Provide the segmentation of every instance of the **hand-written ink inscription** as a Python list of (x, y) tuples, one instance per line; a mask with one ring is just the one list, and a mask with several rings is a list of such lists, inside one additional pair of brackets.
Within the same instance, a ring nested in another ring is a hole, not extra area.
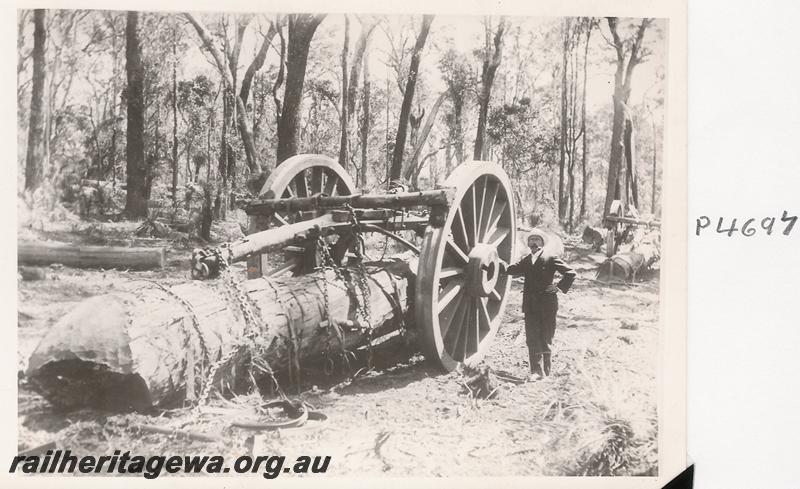
[[(711, 218), (705, 215), (697, 217), (695, 228), (695, 236), (713, 234), (714, 230), (719, 234), (723, 234), (729, 237), (740, 234), (746, 237), (752, 237), (758, 234), (768, 235), (780, 235), (789, 236), (792, 232), (798, 219), (797, 215), (791, 215), (785, 209), (780, 217), (747, 218), (745, 219), (720, 217), (716, 220), (716, 228), (711, 227), (713, 222)], [(741, 222), (741, 228), (737, 227)]]

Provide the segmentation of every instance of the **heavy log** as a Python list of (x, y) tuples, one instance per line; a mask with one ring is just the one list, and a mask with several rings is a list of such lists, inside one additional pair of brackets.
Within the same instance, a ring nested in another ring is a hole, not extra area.
[(144, 270), (164, 267), (166, 263), (165, 248), (84, 246), (61, 243), (37, 242), (19, 242), (18, 247), (18, 264), (33, 265), (47, 265), (58, 263), (71, 267), (82, 268), (119, 268)]
[(599, 251), (604, 243), (605, 241), (603, 232), (600, 230), (587, 225), (584, 230), (582, 236), (582, 241), (590, 245), (594, 251)]
[[(411, 253), (366, 265), (371, 330), (365, 327), (363, 316), (357, 313), (362, 296), (357, 269), (339, 269), (344, 281), (331, 270), (321, 271), (298, 277), (245, 280), (234, 286), (230, 280), (194, 281), (168, 288), (151, 281), (136, 282), (122, 290), (88, 299), (58, 321), (42, 340), (30, 358), (27, 373), (31, 385), (54, 405), (71, 408), (87, 405), (107, 409), (147, 409), (153, 406), (168, 407), (199, 399), (209, 383), (225, 395), (249, 388), (250, 374), (259, 375), (256, 365), (278, 371), (297, 368), (305, 361), (339, 354), (401, 327), (407, 310), (410, 285), (414, 284), (413, 271), (417, 269), (416, 259)], [(255, 318), (248, 323), (244, 316), (249, 307)], [(212, 379), (212, 366), (218, 367)]]
[(82, 187), (86, 186), (99, 189), (106, 191), (112, 190), (115, 187), (124, 190), (127, 188), (127, 184), (124, 182), (118, 182), (116, 183), (111, 181), (88, 179), (80, 179), (80, 186)]
[(629, 282), (636, 282), (637, 274), (642, 270), (648, 268), (660, 259), (660, 231), (656, 229), (645, 230), (641, 228), (634, 233), (631, 243), (621, 246), (618, 252), (600, 265), (595, 279), (606, 282), (618, 281)]

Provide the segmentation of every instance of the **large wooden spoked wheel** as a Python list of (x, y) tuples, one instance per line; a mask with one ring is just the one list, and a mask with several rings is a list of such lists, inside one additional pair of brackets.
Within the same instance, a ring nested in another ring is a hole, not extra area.
[[(352, 195), (355, 191), (355, 184), (344, 168), (334, 160), (324, 155), (310, 154), (301, 154), (289, 158), (283, 162), (269, 175), (260, 192), (260, 198), (270, 199), (275, 198), (310, 197), (321, 193), (329, 196), (342, 195)], [(311, 245), (303, 247), (291, 246), (284, 250), (284, 258), (263, 255), (254, 259), (248, 265), (248, 276), (276, 276), (291, 272), (295, 274), (302, 273), (317, 266), (316, 246)], [(276, 212), (269, 216), (260, 216), (252, 220), (250, 225), (251, 233), (310, 219), (321, 215), (325, 211), (311, 211), (307, 212)]]
[(414, 307), (416, 323), (421, 332), (422, 348), (427, 360), (445, 371), (452, 371), (459, 362), (473, 366), (484, 356), (500, 325), (511, 281), (501, 270), (512, 261), (515, 238), (515, 208), (509, 179), (501, 167), (493, 163), (473, 161), (462, 164), (450, 175), (444, 185), (457, 189), (454, 200), (442, 227), (428, 226), (424, 237), (417, 276)]
[(301, 154), (289, 158), (282, 163), (270, 174), (260, 192), (260, 197), (265, 199), (274, 198), (309, 197), (321, 193), (331, 196), (338, 195), (351, 195), (355, 189), (355, 185), (345, 169), (334, 160), (324, 155), (310, 154)]

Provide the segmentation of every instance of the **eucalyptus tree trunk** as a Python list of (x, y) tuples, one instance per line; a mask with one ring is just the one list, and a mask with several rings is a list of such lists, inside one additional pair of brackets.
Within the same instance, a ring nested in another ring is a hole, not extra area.
[(315, 32), (326, 15), (290, 14), (288, 20), (288, 44), (286, 56), (286, 79), (284, 96), (277, 131), (278, 136), (277, 159), (277, 165), (299, 152), (299, 124), (305, 75), (310, 44)]
[(496, 31), (492, 43), (488, 42), (488, 33), (487, 35), (486, 50), (482, 66), (481, 79), (481, 90), (479, 96), (479, 113), (476, 138), (473, 155), (473, 159), (478, 160), (485, 160), (489, 158), (486, 149), (486, 130), (489, 104), (491, 99), (491, 92), (493, 83), (502, 58), (503, 40), (506, 25), (504, 18), (501, 18)]
[[(610, 16), (607, 20), (612, 37), (612, 43), (616, 52), (616, 66), (613, 98), (614, 110), (606, 196), (604, 207), (604, 215), (608, 215), (612, 204), (614, 200), (622, 200), (624, 207), (627, 202), (628, 184), (624, 183), (627, 174), (635, 175), (635, 171), (628, 171), (623, 163), (625, 148), (626, 119), (628, 110), (627, 105), (631, 90), (632, 77), (635, 67), (642, 62), (643, 58), (642, 44), (645, 32), (652, 19), (643, 19), (631, 41), (625, 43), (621, 38), (617, 30), (618, 18)], [(630, 160), (629, 164), (632, 168), (634, 162)]]
[(402, 176), (403, 162), (407, 133), (421, 57), (421, 53), (425, 45), (434, 17), (433, 15), (423, 15), (421, 30), (417, 37), (412, 53), (410, 65), (403, 99), (399, 119), (398, 127), (388, 180), (391, 182), (399, 182)]
[(142, 59), (141, 43), (138, 30), (139, 13), (135, 11), (129, 11), (127, 15), (126, 32), (126, 71), (128, 84), (127, 89), (127, 137), (126, 152), (127, 166), (126, 213), (132, 218), (147, 217), (148, 203), (146, 197), (146, 166), (144, 150), (144, 110), (143, 97), (144, 67)]

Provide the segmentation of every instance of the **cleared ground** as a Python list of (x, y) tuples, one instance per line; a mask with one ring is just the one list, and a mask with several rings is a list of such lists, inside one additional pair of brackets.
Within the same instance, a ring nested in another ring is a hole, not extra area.
[[(252, 416), (261, 400), (254, 395), (228, 400), (215, 400), (203, 411), (187, 409), (162, 412), (159, 417), (136, 414), (113, 415), (87, 411), (56, 413), (41, 397), (27, 389), (22, 377), (19, 390), (19, 450), (24, 450), (51, 441), (73, 453), (110, 454), (117, 449), (143, 455), (224, 454), (232, 459), (242, 454), (269, 455), (332, 455), (329, 473), (337, 475), (445, 476), (516, 475), (651, 475), (657, 473), (656, 363), (657, 359), (659, 290), (657, 273), (634, 285), (603, 285), (592, 280), (598, 262), (604, 258), (573, 244), (567, 247), (567, 260), (580, 274), (570, 294), (561, 295), (552, 376), (540, 382), (519, 384), (492, 377), (497, 391), (493, 399), (473, 399), (464, 389), (462, 374), (437, 375), (410, 349), (401, 349), (377, 361), (374, 370), (359, 373), (355, 379), (339, 371), (330, 377), (314, 370), (305, 376), (299, 393), (289, 390), (290, 396), (304, 400), (329, 417), (324, 421), (310, 421), (303, 427), (270, 432), (253, 432), (229, 426), (232, 418)], [(186, 249), (170, 254), (177, 266), (156, 272), (94, 271), (63, 268), (49, 271), (46, 280), (19, 282), (19, 364), (21, 371), (41, 336), (62, 315), (80, 301), (131, 280), (145, 277), (173, 284), (187, 280), (188, 272), (178, 265)], [(521, 309), (521, 282), (515, 282), (501, 329), (485, 361), (493, 371), (524, 376), (528, 368)], [(181, 435), (144, 434), (138, 429), (143, 424), (208, 434), (220, 438), (218, 442), (194, 442)]]

